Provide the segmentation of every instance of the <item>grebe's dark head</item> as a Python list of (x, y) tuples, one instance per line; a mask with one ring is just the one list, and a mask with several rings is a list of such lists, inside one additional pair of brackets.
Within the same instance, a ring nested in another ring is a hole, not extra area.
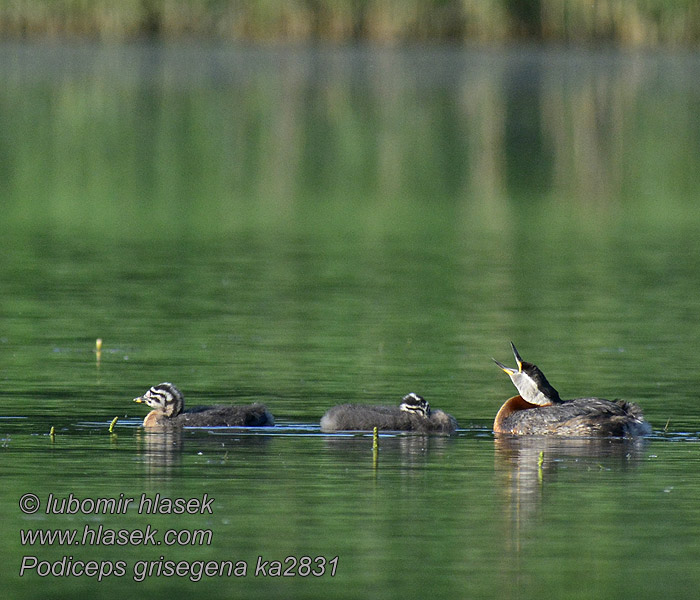
[(520, 395), (523, 399), (532, 404), (543, 406), (555, 403), (560, 403), (561, 399), (558, 392), (548, 381), (540, 369), (534, 364), (523, 361), (513, 343), (511, 341), (511, 346), (518, 366), (518, 370), (507, 367), (503, 364), (493, 359), (496, 364), (505, 372), (509, 375)]
[(176, 416), (182, 412), (184, 408), (184, 397), (178, 388), (171, 383), (165, 382), (152, 387), (143, 395), (132, 400), (137, 403), (144, 403), (153, 409), (162, 413), (167, 417), (172, 417)]
[(420, 396), (414, 393), (410, 393), (403, 397), (400, 406), (400, 410), (428, 418), (430, 417), (431, 411), (429, 402)]

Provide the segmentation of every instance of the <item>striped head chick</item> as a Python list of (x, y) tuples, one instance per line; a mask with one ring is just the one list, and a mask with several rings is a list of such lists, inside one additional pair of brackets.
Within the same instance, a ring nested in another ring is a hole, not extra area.
[(169, 382), (165, 382), (151, 387), (146, 393), (132, 400), (137, 403), (143, 403), (147, 405), (160, 416), (171, 418), (175, 417), (183, 412), (184, 408), (184, 396), (176, 386)]
[(414, 393), (410, 393), (403, 397), (399, 408), (402, 411), (429, 419), (431, 414), (429, 402), (422, 397)]

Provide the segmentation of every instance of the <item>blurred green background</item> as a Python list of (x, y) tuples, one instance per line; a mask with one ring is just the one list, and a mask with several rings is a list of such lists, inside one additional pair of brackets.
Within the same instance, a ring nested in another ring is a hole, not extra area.
[(368, 40), (377, 42), (446, 41), (474, 40), (484, 42), (539, 41), (577, 43), (605, 42), (626, 45), (696, 45), (700, 39), (700, 7), (697, 0), (495, 0), (293, 0), (282, 2), (271, 0), (126, 0), (120, 2), (101, 0), (2, 0), (0, 4), (0, 32), (14, 37), (79, 35), (110, 40), (121, 40), (148, 37), (169, 39), (193, 36), (241, 41), (302, 41), (323, 40), (341, 42)]

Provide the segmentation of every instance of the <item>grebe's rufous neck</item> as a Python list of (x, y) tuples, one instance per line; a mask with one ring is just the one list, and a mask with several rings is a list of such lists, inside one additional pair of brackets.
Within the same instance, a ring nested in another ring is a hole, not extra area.
[(516, 387), (521, 397), (532, 405), (544, 406), (562, 402), (558, 392), (548, 381), (540, 369), (535, 365), (531, 363), (523, 361), (513, 343), (511, 341), (511, 347), (518, 366), (518, 370), (507, 367), (495, 359), (492, 359), (502, 370), (508, 374)]
[(196, 407), (185, 410), (184, 405), (184, 396), (176, 386), (169, 382), (165, 382), (152, 387), (140, 397), (135, 398), (133, 402), (146, 404), (153, 409), (146, 417), (143, 423), (144, 427), (179, 427), (186, 426), (193, 427), (244, 426), (253, 427), (274, 425), (274, 417), (269, 413), (264, 405), (257, 403), (241, 406), (227, 405)]

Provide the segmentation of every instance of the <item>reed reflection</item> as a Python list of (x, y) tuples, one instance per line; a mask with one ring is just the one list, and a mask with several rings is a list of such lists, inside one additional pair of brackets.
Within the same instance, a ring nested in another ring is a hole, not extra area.
[[(268, 222), (286, 223), (301, 211), (306, 197), (329, 199), (367, 198), (356, 206), (361, 223), (389, 220), (410, 199), (464, 202), (465, 219), (503, 224), (512, 197), (565, 198), (567, 203), (580, 206), (582, 219), (595, 219), (591, 205), (607, 213), (624, 201), (640, 201), (672, 172), (678, 175), (673, 189), (691, 193), (697, 189), (697, 122), (684, 88), (676, 84), (698, 70), (696, 63), (665, 56), (642, 57), (620, 54), (565, 52), (553, 57), (544, 51), (518, 49), (510, 52), (387, 49), (260, 51), (106, 48), (80, 50), (57, 47), (48, 55), (33, 46), (14, 60), (1, 60), (10, 50), (0, 48), (0, 74), (7, 83), (0, 92), (0, 117), (16, 124), (0, 147), (12, 160), (8, 192), (10, 220), (26, 216), (26, 198), (36, 197), (40, 218), (50, 204), (57, 219), (74, 224), (88, 194), (108, 228), (120, 214), (110, 190), (121, 189), (121, 201), (149, 214), (156, 208), (181, 201), (189, 228), (234, 227), (241, 219), (231, 202), (248, 213), (252, 208)], [(37, 73), (49, 80), (49, 94), (37, 85)], [(674, 147), (674, 154), (658, 161), (659, 148)], [(111, 155), (110, 164), (95, 166), (95, 156)], [(37, 170), (35, 164), (56, 163), (56, 169)], [(94, 132), (76, 140), (76, 130)], [(71, 69), (57, 68), (70, 61)]]

